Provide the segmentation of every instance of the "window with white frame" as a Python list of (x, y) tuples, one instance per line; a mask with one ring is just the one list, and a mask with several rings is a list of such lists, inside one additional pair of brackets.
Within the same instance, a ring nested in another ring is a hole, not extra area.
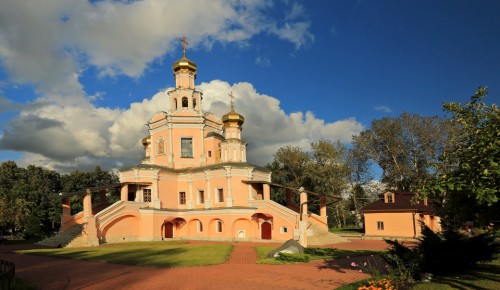
[(146, 202), (151, 202), (151, 189), (143, 189), (143, 201)]
[(382, 221), (377, 221), (377, 230), (384, 230), (384, 222)]
[(220, 220), (219, 219), (216, 223), (216, 232), (218, 233), (222, 233), (222, 226), (223, 228), (222, 224), (222, 221)]
[(217, 201), (220, 202), (224, 202), (224, 193), (222, 188), (218, 188), (220, 189), (217, 189)]
[(387, 196), (387, 203), (393, 203), (394, 201), (393, 193), (388, 193)]
[(198, 193), (198, 200), (199, 204), (204, 204), (205, 200), (204, 196), (204, 192), (203, 190), (199, 190)]
[(184, 192), (179, 192), (179, 204), (186, 204), (186, 193)]
[(286, 227), (281, 227), (280, 229), (280, 233), (284, 234), (288, 233), (288, 228)]
[(192, 138), (181, 138), (181, 157), (184, 158), (192, 158), (193, 156), (193, 145)]

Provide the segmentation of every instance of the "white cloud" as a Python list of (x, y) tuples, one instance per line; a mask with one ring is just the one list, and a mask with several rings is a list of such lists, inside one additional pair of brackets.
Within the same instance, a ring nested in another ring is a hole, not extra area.
[(392, 112), (392, 109), (390, 107), (382, 105), (378, 105), (380, 106), (375, 106), (374, 109), (378, 111), (385, 112), (383, 113), (388, 113)]
[[(155, 112), (168, 110), (168, 96), (165, 90), (139, 103), (133, 103), (125, 110), (94, 107), (88, 102), (86, 106), (78, 105), (65, 105), (49, 104), (26, 111), (12, 122), (10, 130), (5, 131), (0, 143), (0, 148), (28, 152), (23, 163), (40, 164), (58, 170), (70, 170), (76, 168), (91, 168), (98, 164), (106, 168), (117, 168), (123, 165), (137, 164), (144, 156), (141, 140), (147, 133), (145, 124)], [(231, 90), (236, 97), (234, 109), (246, 117), (243, 127), (243, 138), (249, 142), (248, 159), (255, 164), (263, 165), (272, 160), (272, 154), (280, 147), (288, 144), (307, 147), (309, 142), (322, 138), (350, 142), (352, 136), (363, 130), (363, 126), (353, 118), (330, 123), (316, 117), (310, 112), (298, 112), (287, 114), (281, 109), (279, 100), (270, 96), (258, 93), (250, 83), (239, 83), (232, 85), (223, 81), (215, 80), (208, 83), (203, 83), (198, 87), (204, 92), (203, 109), (220, 117), (228, 111), (228, 94)]]

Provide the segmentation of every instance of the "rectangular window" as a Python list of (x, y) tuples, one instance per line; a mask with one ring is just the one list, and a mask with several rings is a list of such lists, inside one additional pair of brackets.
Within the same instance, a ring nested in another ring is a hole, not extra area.
[(143, 201), (146, 202), (151, 202), (151, 189), (143, 189)]
[(186, 193), (184, 192), (179, 192), (179, 204), (186, 204)]
[(288, 228), (286, 227), (282, 227), (281, 226), (280, 231), (282, 234), (288, 233)]
[(387, 202), (389, 203), (393, 203), (393, 194), (391, 193), (387, 195)]
[(377, 221), (377, 230), (384, 230), (384, 222), (380, 221)]
[(208, 151), (208, 156), (209, 158), (212, 157), (212, 152), (210, 151)]
[(204, 199), (204, 192), (203, 190), (199, 190), (198, 193), (199, 197), (198, 198), (199, 203), (202, 204), (203, 204), (205, 200)]
[(217, 201), (220, 202), (224, 202), (224, 196), (223, 189), (221, 188), (219, 189), (217, 189)]
[(192, 138), (181, 138), (181, 157), (184, 158), (192, 158), (193, 156), (193, 151)]

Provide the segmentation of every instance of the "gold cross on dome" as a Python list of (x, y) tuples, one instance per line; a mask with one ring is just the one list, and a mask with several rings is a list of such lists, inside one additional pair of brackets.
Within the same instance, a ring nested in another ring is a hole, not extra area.
[(183, 36), (184, 37), (180, 37), (179, 40), (182, 42), (183, 56), (186, 57), (186, 52), (188, 44), (187, 39)]
[(231, 111), (234, 111), (234, 96), (232, 91), (228, 94), (230, 98), (230, 103)]

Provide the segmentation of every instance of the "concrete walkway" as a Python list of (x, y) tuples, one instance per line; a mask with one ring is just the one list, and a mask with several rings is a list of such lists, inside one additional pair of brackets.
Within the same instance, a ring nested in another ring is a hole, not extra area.
[[(19, 249), (25, 249), (38, 247), (33, 245), (13, 245), (0, 247), (0, 259), (11, 261), (16, 264), (16, 275), (33, 283), (39, 289), (170, 289), (292, 289), (333, 289), (342, 285), (369, 277), (349, 267), (352, 261), (359, 262), (359, 258), (343, 259), (338, 259), (334, 261), (318, 261), (302, 264), (276, 265), (263, 265), (255, 264), (257, 257), (253, 247), (261, 244), (240, 242), (234, 243), (235, 247), (231, 256), (225, 264), (202, 267), (170, 268), (166, 269), (158, 268), (121, 265), (98, 262), (62, 259), (47, 257), (17, 254), (10, 252)], [(385, 249), (385, 243), (381, 241), (355, 241), (353, 243), (331, 245), (336, 248), (352, 249), (355, 245), (356, 249)]]

